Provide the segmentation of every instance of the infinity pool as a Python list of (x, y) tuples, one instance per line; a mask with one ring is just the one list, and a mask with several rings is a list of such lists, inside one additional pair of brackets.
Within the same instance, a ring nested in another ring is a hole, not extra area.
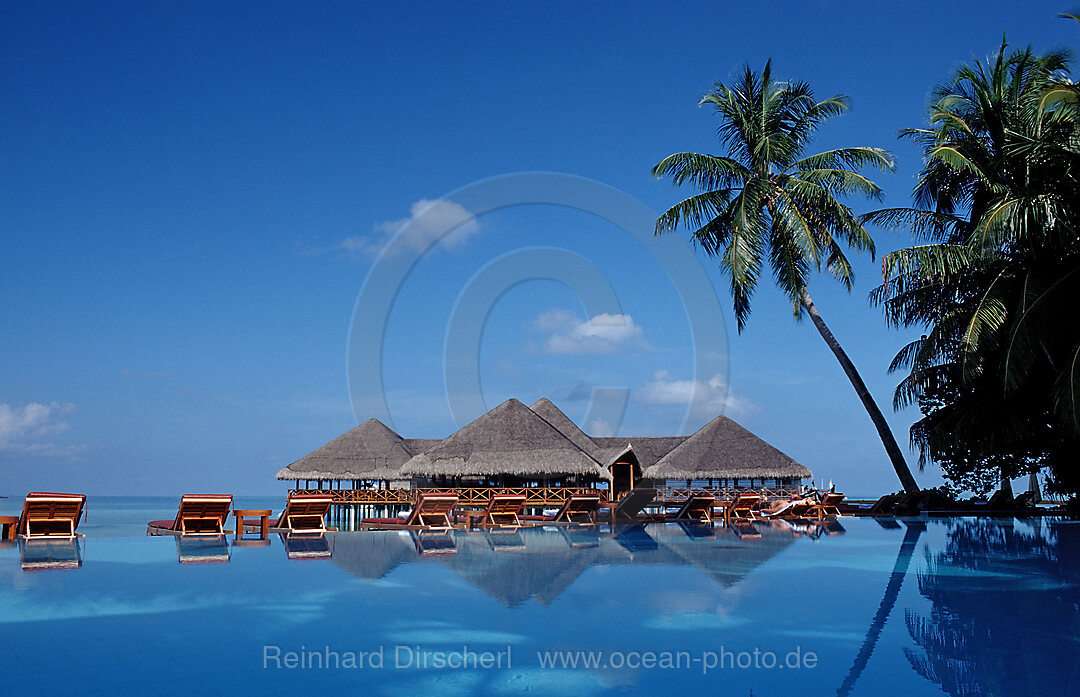
[(455, 531), (451, 536), (372, 531), (236, 544), (232, 536), (183, 544), (171, 537), (143, 538), (145, 501), (94, 501), (79, 545), (21, 543), (0, 548), (0, 628), (6, 640), (0, 659), (0, 695), (290, 695), (313, 694), (434, 695), (773, 695), (1075, 695), (1080, 687), (1080, 524), (1036, 519), (845, 519), (827, 528), (760, 524), (740, 531), (663, 524), (623, 527), (537, 528), (505, 533)]

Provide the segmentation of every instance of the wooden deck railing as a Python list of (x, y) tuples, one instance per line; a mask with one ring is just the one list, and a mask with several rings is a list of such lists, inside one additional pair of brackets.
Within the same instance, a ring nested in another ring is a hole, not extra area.
[[(598, 494), (605, 500), (609, 491), (583, 487), (524, 487), (512, 488), (490, 487), (394, 489), (303, 489), (291, 491), (290, 494), (328, 494), (334, 497), (334, 504), (343, 505), (409, 506), (415, 502), (418, 493), (453, 491), (459, 495), (459, 506), (482, 508), (486, 505), (492, 493), (526, 496), (525, 505), (531, 507), (560, 506), (569, 494)], [(739, 493), (746, 493), (752, 491), (747, 489), (721, 488), (665, 488), (657, 488), (657, 496), (652, 505), (661, 506), (680, 505), (692, 495), (708, 494), (720, 501), (729, 501)], [(762, 488), (752, 490), (768, 499), (789, 497), (800, 492), (792, 488)]]
[(396, 489), (303, 489), (291, 491), (289, 495), (298, 494), (328, 494), (333, 496), (335, 504), (380, 505), (412, 505), (420, 492), (434, 493), (452, 491), (459, 496), (459, 506), (470, 507), (485, 507), (492, 493), (516, 495), (524, 495), (526, 499), (525, 506), (560, 506), (569, 494), (598, 494), (605, 498), (607, 492), (585, 487), (529, 487), (511, 488), (491, 487), (435, 488)]
[(740, 493), (753, 493), (761, 495), (767, 499), (788, 498), (801, 492), (794, 488), (757, 488), (752, 490), (748, 489), (722, 488), (658, 488), (655, 503), (661, 505), (671, 505), (684, 503), (691, 495), (711, 495), (718, 501), (731, 501)]

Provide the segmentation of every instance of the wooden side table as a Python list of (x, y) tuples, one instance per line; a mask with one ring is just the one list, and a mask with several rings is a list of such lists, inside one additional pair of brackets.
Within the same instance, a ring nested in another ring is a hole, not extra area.
[(233, 513), (236, 519), (236, 539), (243, 537), (245, 518), (260, 518), (260, 538), (264, 539), (268, 538), (269, 528), (269, 517), (273, 511), (266, 509), (234, 509)]
[(1, 532), (0, 539), (7, 540), (16, 540), (17, 528), (19, 520), (19, 516), (0, 516), (0, 534)]

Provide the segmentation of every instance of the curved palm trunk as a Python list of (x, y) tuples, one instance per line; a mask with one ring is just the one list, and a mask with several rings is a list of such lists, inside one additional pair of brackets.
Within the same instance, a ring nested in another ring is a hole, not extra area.
[(800, 288), (800, 301), (810, 316), (815, 326), (843, 369), (868, 413), (882, 441), (898, 477), (907, 493), (917, 493), (919, 488), (885, 419), (854, 365), (824, 322), (805, 288)]

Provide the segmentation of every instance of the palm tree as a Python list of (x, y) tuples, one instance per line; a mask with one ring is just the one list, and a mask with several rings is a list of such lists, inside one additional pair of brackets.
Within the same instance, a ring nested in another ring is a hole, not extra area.
[(883, 225), (908, 228), (923, 243), (885, 255), (883, 262), (884, 283), (872, 296), (894, 325), (927, 327), (926, 335), (900, 350), (890, 369), (908, 369), (893, 398), (896, 406), (918, 403), (925, 416), (912, 427), (912, 440), (921, 450), (920, 462), (938, 461), (950, 479), (962, 483), (1000, 468), (1003, 481), (1038, 463), (1049, 464), (1074, 491), (1080, 484), (1072, 466), (1080, 428), (1080, 334), (1075, 323), (1060, 321), (1072, 313), (1080, 286), (1080, 201), (1076, 193), (1080, 188), (1080, 90), (1063, 75), (1070, 55), (1060, 50), (1037, 56), (1030, 49), (1010, 50), (1005, 42), (989, 60), (960, 68), (949, 82), (937, 89), (929, 110), (929, 127), (904, 130), (903, 135), (922, 146), (926, 162), (914, 194), (916, 207), (876, 211), (865, 218)]
[(693, 229), (692, 238), (710, 256), (719, 257), (721, 269), (728, 275), (739, 332), (743, 329), (750, 313), (750, 301), (764, 266), (768, 264), (780, 289), (792, 300), (795, 318), (806, 312), (847, 375), (874, 424), (903, 487), (910, 494), (919, 489), (882, 414), (855, 367), (821, 317), (807, 289), (810, 274), (824, 266), (850, 291), (855, 276), (841, 245), (873, 254), (874, 243), (856, 215), (836, 198), (857, 194), (879, 199), (882, 190), (856, 170), (868, 166), (892, 172), (894, 159), (883, 149), (867, 147), (840, 148), (811, 155), (803, 154), (819, 124), (848, 110), (848, 99), (840, 95), (818, 102), (807, 83), (774, 81), (769, 61), (759, 76), (747, 66), (741, 79), (729, 87), (718, 82), (698, 105), (712, 105), (720, 119), (718, 136), (728, 156), (676, 152), (652, 168), (655, 177), (670, 177), (675, 185), (690, 183), (703, 191), (671, 207), (657, 220), (656, 235), (674, 231), (681, 223)]

